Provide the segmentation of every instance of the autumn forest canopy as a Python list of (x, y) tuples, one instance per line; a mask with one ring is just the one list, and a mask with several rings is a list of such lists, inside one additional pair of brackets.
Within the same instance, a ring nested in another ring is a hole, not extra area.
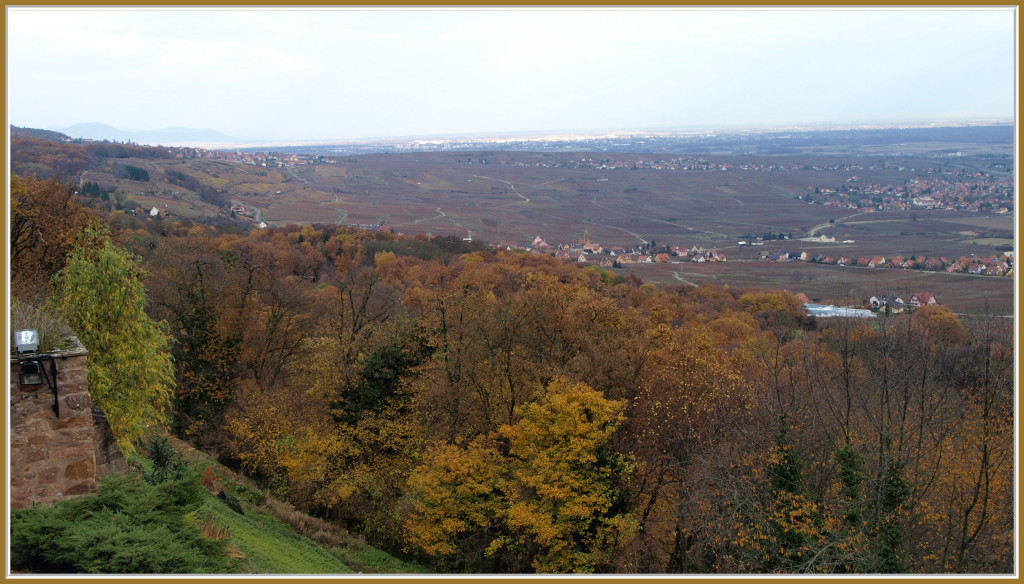
[[(1006, 319), (961, 318), (941, 305), (873, 319), (813, 318), (789, 292), (711, 286), (653, 285), (594, 266), (582, 268), (544, 256), (493, 250), (453, 237), (406, 236), (321, 224), (251, 230), (188, 220), (125, 215), (58, 179), (37, 179), (28, 170), (11, 178), (10, 237), (13, 310), (37, 309), (60, 317), (90, 350), (90, 387), (126, 450), (160, 427), (194, 444), (305, 511), (362, 535), (374, 545), (443, 573), (1006, 573), (1014, 571), (1013, 341)], [(88, 162), (54, 151), (51, 155), (72, 171)], [(125, 165), (116, 170), (132, 180), (146, 180), (141, 168)]]

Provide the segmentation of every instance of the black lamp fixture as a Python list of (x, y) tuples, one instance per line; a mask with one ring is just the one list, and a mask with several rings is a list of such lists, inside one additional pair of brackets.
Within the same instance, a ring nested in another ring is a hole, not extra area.
[[(54, 397), (53, 411), (59, 419), (59, 409), (56, 362), (53, 356), (48, 354), (34, 354), (38, 351), (39, 343), (38, 329), (20, 329), (14, 331), (14, 343), (18, 354), (31, 354), (26, 357), (20, 359), (21, 371), (19, 377), (20, 384), (25, 386), (38, 385), (45, 383), (50, 387)], [(48, 376), (43, 364), (43, 360), (49, 360), (50, 370)]]
[(44, 383), (44, 373), (40, 362), (35, 360), (27, 360), (21, 362), (21, 366), (20, 381), (21, 385), (39, 385)]

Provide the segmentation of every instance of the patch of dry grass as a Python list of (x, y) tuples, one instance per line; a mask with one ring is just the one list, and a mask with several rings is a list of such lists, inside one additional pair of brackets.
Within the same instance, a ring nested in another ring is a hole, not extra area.
[(365, 545), (360, 539), (351, 535), (345, 529), (315, 517), (310, 516), (298, 510), (291, 504), (274, 499), (266, 491), (260, 504), (276, 517), (290, 526), (298, 533), (312, 540), (327, 546), (358, 546)]

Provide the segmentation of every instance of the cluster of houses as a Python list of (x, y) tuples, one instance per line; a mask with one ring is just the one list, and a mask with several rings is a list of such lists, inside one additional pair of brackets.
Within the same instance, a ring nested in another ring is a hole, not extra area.
[(210, 150), (199, 148), (176, 148), (173, 155), (179, 159), (191, 159), (195, 158), (215, 160), (271, 168), (279, 167), (337, 163), (334, 159), (320, 155), (308, 154), (285, 154), (261, 152), (255, 153), (238, 151)]
[(584, 243), (559, 244), (553, 246), (537, 235), (529, 245), (506, 241), (494, 242), (493, 246), (500, 249), (519, 250), (541, 255), (551, 255), (566, 262), (593, 263), (609, 269), (627, 264), (676, 263), (691, 262), (722, 262), (727, 261), (725, 254), (717, 250), (707, 250), (698, 245), (688, 248), (681, 246), (668, 246), (656, 247), (652, 245), (642, 245), (629, 248), (622, 246), (603, 246), (584, 237)]
[(888, 259), (883, 256), (860, 257), (830, 256), (808, 252), (765, 251), (760, 254), (760, 259), (767, 261), (800, 261), (847, 266), (861, 266), (875, 268), (915, 269), (933, 271), (946, 271), (952, 273), (966, 273), (978, 275), (1003, 276), (1013, 276), (1014, 255), (1012, 251), (985, 257), (969, 255), (951, 261), (945, 257), (894, 256)]
[(879, 165), (864, 166), (847, 164), (815, 165), (771, 163), (762, 163), (746, 161), (732, 164), (713, 161), (705, 157), (685, 157), (649, 159), (629, 159), (615, 160), (607, 158), (597, 159), (590, 157), (560, 161), (500, 161), (500, 165), (523, 166), (534, 166), (593, 169), (605, 170), (638, 169), (704, 171), (750, 171), (761, 172), (810, 171), (834, 171), (847, 172), (859, 170), (884, 168)]
[(1007, 252), (1002, 255), (993, 255), (984, 258), (975, 256), (963, 256), (948, 265), (945, 270), (952, 273), (966, 273), (982, 275), (1007, 276), (1013, 276), (1013, 267), (1014, 259), (1013, 252)]
[(935, 305), (939, 304), (936, 298), (931, 292), (916, 292), (906, 301), (897, 295), (886, 293), (873, 296), (865, 302), (865, 308), (847, 307), (841, 307), (815, 303), (810, 300), (805, 293), (799, 293), (795, 295), (810, 315), (820, 317), (837, 317), (870, 318), (875, 317), (878, 313), (897, 314), (906, 311), (912, 311), (923, 306)]
[[(677, 263), (692, 262), (723, 262), (728, 260), (724, 252), (695, 245), (689, 248), (677, 245), (665, 246), (642, 245), (629, 248), (622, 246), (603, 246), (584, 237), (585, 243), (575, 243), (551, 245), (538, 235), (527, 245), (516, 242), (505, 241), (493, 242), (492, 246), (499, 249), (516, 250), (542, 255), (552, 255), (560, 260), (581, 263), (595, 263), (603, 267), (619, 267), (629, 264)], [(945, 257), (896, 256), (889, 258), (880, 255), (860, 257), (834, 256), (806, 251), (793, 252), (783, 251), (764, 251), (759, 254), (760, 260), (778, 262), (798, 261), (845, 266), (859, 266), (873, 268), (911, 269), (996, 276), (1013, 277), (1014, 252), (1010, 251), (985, 257), (969, 255), (951, 261)]]
[(937, 305), (938, 301), (934, 295), (928, 292), (916, 292), (906, 302), (896, 294), (880, 294), (876, 296), (872, 296), (868, 301), (872, 310), (900, 313), (906, 310), (912, 310), (924, 306)]
[(912, 178), (902, 184), (865, 184), (859, 177), (853, 176), (847, 179), (848, 184), (833, 188), (809, 187), (806, 195), (798, 197), (811, 203), (868, 211), (875, 210), (885, 211), (894, 210), (936, 209), (1004, 214), (1011, 212), (1013, 206), (1014, 190), (1013, 178), (981, 172), (959, 175), (952, 179), (941, 177)]
[(764, 163), (751, 163), (727, 164), (700, 157), (684, 157), (667, 159), (613, 160), (586, 157), (574, 160), (534, 162), (499, 162), (516, 166), (535, 166), (606, 170), (637, 169), (691, 171), (751, 171), (768, 173), (806, 171), (851, 172), (884, 168), (927, 173), (934, 176), (916, 177), (899, 183), (883, 184), (867, 183), (858, 175), (850, 175), (843, 184), (832, 187), (808, 187), (807, 194), (795, 197), (813, 203), (865, 211), (883, 210), (934, 209), (989, 212), (1004, 214), (1012, 211), (1014, 192), (1013, 177), (983, 172), (958, 172), (939, 167), (918, 170), (888, 163), (864, 166), (847, 164), (819, 165)]
[(231, 206), (230, 211), (235, 214), (247, 217), (254, 217), (255, 215), (253, 210), (242, 205), (237, 203), (236, 203)]

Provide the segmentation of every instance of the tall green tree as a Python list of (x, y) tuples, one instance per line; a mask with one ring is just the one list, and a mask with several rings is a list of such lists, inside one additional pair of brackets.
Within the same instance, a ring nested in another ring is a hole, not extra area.
[(104, 410), (123, 453), (133, 452), (135, 442), (151, 429), (165, 425), (174, 385), (174, 374), (165, 324), (151, 319), (145, 311), (149, 299), (142, 283), (143, 272), (136, 258), (114, 244), (106, 228), (88, 228), (79, 237), (64, 269), (57, 274), (50, 303), (89, 351), (88, 380), (93, 401)]

